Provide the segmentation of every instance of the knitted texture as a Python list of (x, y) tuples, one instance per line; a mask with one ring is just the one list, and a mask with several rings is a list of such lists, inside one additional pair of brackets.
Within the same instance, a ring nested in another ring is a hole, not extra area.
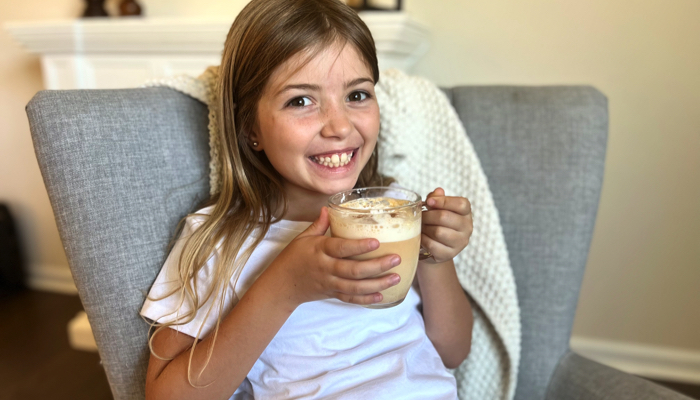
[(473, 216), (473, 232), (468, 246), (454, 260), (460, 283), (478, 305), (474, 310), (475, 317), (471, 353), (465, 362), (455, 371), (460, 399), (511, 399), (514, 395), (520, 356), (520, 316), (515, 283), (499, 218), (487, 180), (475, 151), (456, 112), (443, 92), (434, 84), (424, 79), (407, 75), (397, 70), (388, 70), (383, 73), (375, 89), (380, 108), (381, 127), (380, 154), (380, 170), (385, 174), (396, 178), (402, 185), (416, 191), (424, 198), (437, 187), (443, 188), (447, 196), (463, 196), (471, 201)]
[(218, 66), (210, 66), (197, 79), (186, 75), (180, 75), (175, 77), (150, 80), (141, 87), (150, 87), (163, 86), (171, 88), (186, 94), (196, 99), (209, 106), (209, 112), (208, 116), (209, 120), (208, 128), (210, 133), (209, 137), (210, 153), (210, 195), (214, 195), (219, 192), (221, 162), (219, 149), (220, 149), (220, 140), (218, 112), (216, 107), (218, 95), (217, 87), (218, 75)]
[[(515, 391), (520, 357), (520, 316), (515, 283), (499, 218), (487, 181), (479, 160), (456, 112), (443, 92), (429, 81), (407, 75), (395, 69), (383, 72), (375, 89), (380, 109), (381, 129), (379, 142), (381, 158), (378, 169), (384, 174), (396, 178), (401, 185), (417, 192), (424, 198), (437, 187), (443, 188), (447, 196), (463, 196), (471, 201), (474, 227), (469, 245), (454, 260), (460, 283), (474, 301), (474, 324), (470, 356), (454, 371), (461, 400), (512, 399)], [(197, 79), (183, 76), (149, 82), (146, 86), (167, 86), (191, 96), (209, 105), (209, 124), (211, 152), (210, 193), (218, 193), (220, 163), (218, 150), (219, 138), (216, 105), (217, 67), (210, 67)]]

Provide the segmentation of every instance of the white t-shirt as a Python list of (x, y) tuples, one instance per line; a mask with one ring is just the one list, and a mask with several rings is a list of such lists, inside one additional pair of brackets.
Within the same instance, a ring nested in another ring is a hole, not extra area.
[[(370, 309), (332, 299), (305, 303), (299, 306), (281, 328), (253, 366), (244, 382), (231, 399), (434, 399), (456, 400), (457, 396), (455, 378), (447, 369), (426, 333), (423, 318), (417, 307), (421, 298), (412, 288), (402, 304), (388, 309)], [(230, 281), (225, 294), (224, 317), (244, 294), (257, 278), (288, 244), (312, 223), (282, 220), (272, 226), (245, 266), (235, 287)], [(168, 292), (177, 281), (177, 264), (184, 240), (178, 240), (151, 289), (149, 297), (159, 297)], [(146, 300), (140, 314), (158, 322), (173, 321), (181, 300), (177, 294), (158, 301)], [(177, 327), (178, 330), (194, 337), (202, 326), (200, 338), (205, 337), (216, 324), (218, 309), (214, 308), (206, 319), (207, 303), (192, 322)], [(199, 275), (198, 283), (200, 291), (209, 284), (208, 277), (219, 255), (215, 252)], [(181, 239), (195, 230), (204, 220), (204, 216), (188, 217)], [(252, 244), (253, 239), (249, 238), (244, 245), (244, 249)], [(207, 214), (211, 209), (204, 208), (198, 214)]]

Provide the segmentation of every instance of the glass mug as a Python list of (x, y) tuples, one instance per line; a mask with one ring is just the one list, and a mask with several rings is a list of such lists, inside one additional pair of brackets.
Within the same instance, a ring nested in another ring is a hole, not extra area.
[(409, 190), (392, 187), (369, 187), (354, 189), (338, 193), (330, 197), (328, 202), (331, 236), (348, 239), (376, 238), (380, 243), (379, 248), (373, 251), (348, 258), (361, 261), (380, 257), (390, 254), (398, 254), (402, 260), (399, 265), (377, 276), (382, 276), (392, 273), (400, 275), (401, 281), (396, 285), (382, 291), (383, 299), (378, 303), (364, 306), (368, 308), (379, 309), (393, 307), (403, 302), (410, 288), (416, 272), (418, 260), (430, 257), (430, 253), (421, 248), (421, 218), (425, 205), (418, 194)]

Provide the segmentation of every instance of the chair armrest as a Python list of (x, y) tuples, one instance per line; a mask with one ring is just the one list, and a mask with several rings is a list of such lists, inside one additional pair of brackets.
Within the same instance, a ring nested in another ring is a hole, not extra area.
[(568, 351), (560, 361), (551, 379), (545, 400), (600, 400), (605, 399), (628, 400), (655, 400), (659, 399), (670, 400), (692, 400), (686, 396), (646, 380), (598, 363)]

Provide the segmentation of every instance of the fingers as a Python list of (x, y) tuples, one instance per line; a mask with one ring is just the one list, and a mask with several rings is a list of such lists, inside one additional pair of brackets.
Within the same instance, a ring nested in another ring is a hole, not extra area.
[(422, 224), (424, 228), (431, 225), (436, 226), (440, 226), (452, 229), (456, 231), (463, 230), (465, 224), (471, 223), (468, 219), (451, 211), (434, 209), (435, 210), (425, 211), (422, 214)]
[(433, 198), (431, 197), (444, 196), (445, 194), (445, 190), (439, 187), (432, 192), (427, 195), (426, 199)]
[(365, 261), (343, 260), (339, 260), (336, 270), (336, 275), (333, 281), (333, 285), (337, 298), (348, 303), (361, 304), (365, 305), (379, 302), (383, 299), (379, 292), (388, 288), (394, 286), (400, 282), (400, 276), (395, 273), (388, 273), (388, 271), (401, 263), (400, 256), (392, 254), (382, 257)]
[(308, 236), (324, 236), (330, 225), (328, 214), (328, 211), (326, 207), (322, 207), (321, 212), (318, 218), (304, 231), (297, 236), (297, 238), (302, 238)]
[(328, 255), (335, 258), (345, 258), (360, 255), (375, 250), (379, 247), (379, 241), (375, 239), (353, 239), (329, 238), (323, 242), (324, 252)]
[(422, 228), (422, 234), (433, 240), (450, 248), (455, 248), (460, 247), (464, 241), (464, 234), (455, 230), (441, 226), (427, 225)]
[(369, 305), (379, 303), (383, 298), (382, 293), (374, 293), (367, 295), (353, 295), (339, 294), (335, 297), (344, 302), (349, 303), (360, 305)]
[(465, 197), (431, 196), (429, 195), (426, 202), (428, 206), (432, 208), (446, 210), (454, 212), (461, 215), (466, 216), (471, 214), (471, 204), (468, 199), (464, 198)]
[(401, 263), (401, 259), (398, 255), (392, 254), (378, 258), (364, 261), (346, 260), (339, 260), (336, 264), (335, 273), (334, 275), (340, 278), (358, 280), (373, 277), (387, 271)]
[(454, 257), (452, 249), (445, 245), (431, 238), (424, 233), (421, 236), (421, 245), (429, 250), (433, 256), (433, 259), (438, 263), (451, 259)]
[(360, 280), (355, 280), (339, 279), (335, 282), (336, 290), (336, 297), (343, 301), (358, 304), (369, 304), (381, 301), (382, 297), (379, 292), (394, 286), (400, 282), (400, 278), (398, 274), (391, 274), (376, 278)]

